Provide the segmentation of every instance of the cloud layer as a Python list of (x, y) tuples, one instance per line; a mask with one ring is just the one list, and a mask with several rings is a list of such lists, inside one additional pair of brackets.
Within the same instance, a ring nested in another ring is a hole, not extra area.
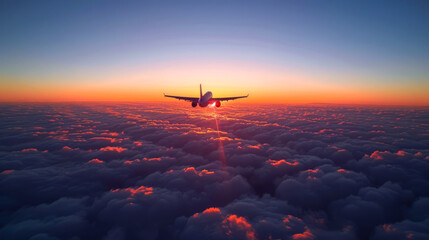
[(309, 105), (304, 106), (227, 104), (221, 108), (195, 109), (181, 103), (144, 103), (112, 104), (20, 104), (0, 106), (0, 239), (311, 239), (429, 239), (429, 108), (411, 108)]

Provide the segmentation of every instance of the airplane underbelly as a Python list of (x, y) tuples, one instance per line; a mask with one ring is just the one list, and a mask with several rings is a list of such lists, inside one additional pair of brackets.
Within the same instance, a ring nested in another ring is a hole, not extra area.
[(199, 103), (200, 107), (205, 107), (209, 104), (209, 100), (210, 101), (212, 97), (212, 93), (210, 92), (208, 92), (201, 97), (203, 98), (201, 98)]
[(200, 102), (199, 105), (200, 107), (204, 107), (208, 106), (208, 102)]

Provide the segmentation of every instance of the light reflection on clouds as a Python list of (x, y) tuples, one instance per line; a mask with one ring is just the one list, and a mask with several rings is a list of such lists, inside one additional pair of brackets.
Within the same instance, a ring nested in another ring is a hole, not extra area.
[(416, 108), (334, 105), (266, 105), (228, 104), (219, 108), (195, 108), (182, 103), (89, 103), (85, 104), (18, 104), (1, 106), (0, 165), (0, 200), (2, 204), (0, 238), (28, 239), (34, 236), (41, 238), (79, 238), (83, 239), (106, 238), (132, 239), (146, 236), (150, 239), (307, 239), (360, 239), (364, 238), (383, 239), (390, 237), (428, 236), (427, 211), (429, 204), (429, 140), (428, 109)]

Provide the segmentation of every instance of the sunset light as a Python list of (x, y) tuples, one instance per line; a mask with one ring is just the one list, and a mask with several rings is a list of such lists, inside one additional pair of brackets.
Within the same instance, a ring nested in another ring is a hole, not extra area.
[[(31, 21), (22, 20), (26, 14), (24, 6), (17, 4), (4, 4), (0, 17), (5, 24), (1, 27), (0, 50), (0, 102), (108, 101), (164, 101), (162, 92), (197, 96), (195, 89), (201, 83), (218, 97), (250, 92), (249, 103), (275, 103), (296, 104), (315, 103), (405, 105), (429, 105), (429, 84), (427, 71), (429, 34), (426, 30), (427, 15), (419, 4), (398, 3), (386, 11), (383, 4), (360, 4), (284, 3), (274, 1), (265, 4), (255, 3), (243, 10), (240, 3), (221, 4), (205, 3), (182, 4), (173, 2), (165, 5), (152, 3), (133, 3), (127, 8), (111, 3), (97, 6), (98, 15), (94, 16), (90, 7), (71, 7), (54, 1), (44, 5), (30, 3), (34, 16), (45, 16)], [(365, 5), (370, 9), (367, 13)]]
[(262, 0), (178, 0), (149, 1), (45, 0), (2, 0), (0, 8), (0, 240), (301, 240), (380, 240), (429, 239), (429, 0)]

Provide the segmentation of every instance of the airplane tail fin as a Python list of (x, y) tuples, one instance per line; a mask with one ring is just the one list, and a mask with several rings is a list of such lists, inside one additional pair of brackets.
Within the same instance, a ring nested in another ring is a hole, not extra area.
[(202, 87), (200, 83), (200, 98), (202, 98)]

